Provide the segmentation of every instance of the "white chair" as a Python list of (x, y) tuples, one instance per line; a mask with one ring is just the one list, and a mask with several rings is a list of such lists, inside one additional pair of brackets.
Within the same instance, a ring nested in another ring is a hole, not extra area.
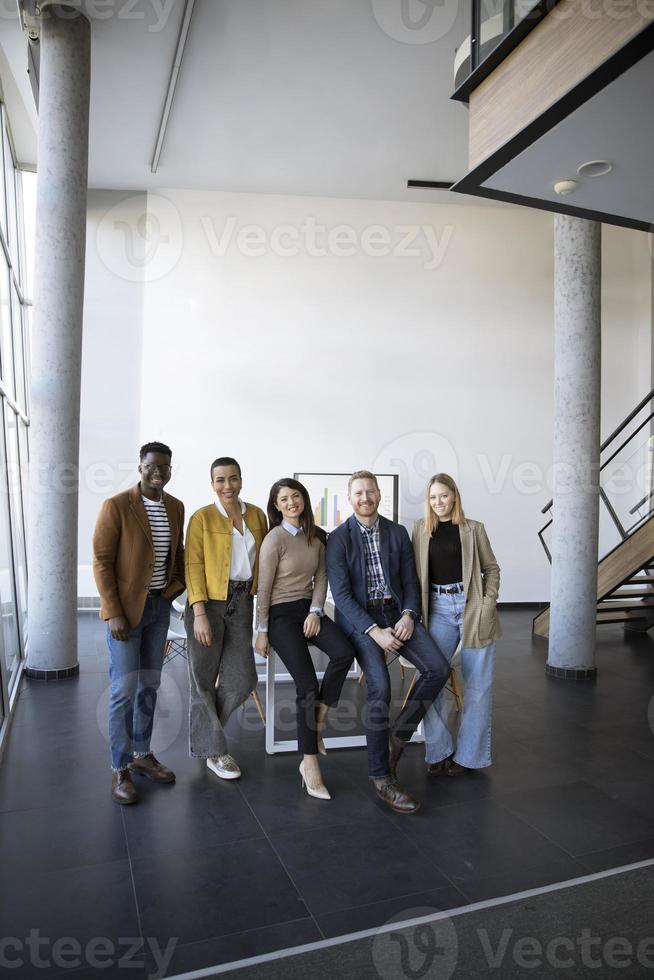
[(187, 660), (187, 635), (184, 622), (184, 614), (186, 598), (186, 591), (172, 602), (171, 614), (164, 653), (164, 661), (170, 661), (180, 656)]

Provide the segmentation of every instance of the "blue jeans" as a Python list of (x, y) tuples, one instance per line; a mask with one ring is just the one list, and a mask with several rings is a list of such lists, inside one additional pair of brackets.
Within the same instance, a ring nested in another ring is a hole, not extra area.
[[(464, 689), (464, 696), (454, 761), (467, 768), (478, 769), (491, 765), (491, 727), (492, 687), (495, 653), (495, 642), (483, 648), (461, 648), (461, 666)], [(459, 644), (463, 639), (463, 625), (465, 605), (465, 596), (462, 592), (457, 594), (439, 594), (433, 591), (430, 595), (429, 632), (450, 663)], [(453, 742), (448, 725), (448, 700), (442, 691), (424, 718), (424, 726), (427, 763), (436, 763), (452, 755), (454, 751)]]
[[(367, 739), (369, 779), (377, 779), (389, 776), (389, 708), (391, 696), (390, 679), (385, 654), (375, 641), (366, 634), (353, 634), (350, 639), (356, 649), (356, 657), (365, 675), (367, 691), (367, 701), (362, 715)], [(450, 671), (449, 663), (421, 624), (416, 623), (412, 637), (401, 649), (401, 654), (417, 668), (419, 675), (411, 697), (393, 726), (394, 735), (405, 741), (409, 741), (432, 702), (447, 681)], [(383, 628), (396, 625), (401, 615), (399, 609), (394, 605), (380, 609), (368, 610), (375, 622)]]
[(136, 754), (147, 754), (150, 750), (150, 742), (170, 617), (171, 601), (160, 596), (147, 597), (142, 618), (138, 625), (129, 631), (128, 641), (114, 640), (107, 625), (107, 643), (110, 655), (110, 669), (109, 734), (112, 766), (114, 770), (126, 767)]

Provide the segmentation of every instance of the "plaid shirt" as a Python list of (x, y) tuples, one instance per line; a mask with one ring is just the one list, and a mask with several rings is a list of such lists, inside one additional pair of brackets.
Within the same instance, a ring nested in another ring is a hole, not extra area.
[(372, 528), (362, 524), (357, 520), (363, 539), (366, 563), (367, 595), (368, 601), (387, 598), (391, 598), (391, 594), (386, 582), (382, 566), (380, 544), (379, 519), (378, 517)]

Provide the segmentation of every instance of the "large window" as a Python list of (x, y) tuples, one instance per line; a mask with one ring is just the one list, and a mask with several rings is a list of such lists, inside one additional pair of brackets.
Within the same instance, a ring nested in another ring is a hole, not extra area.
[[(26, 532), (26, 511), (29, 434), (29, 360), (32, 242), (34, 222), (35, 175), (17, 171), (9, 124), (4, 105), (0, 104), (0, 599), (0, 727), (6, 719), (19, 676), (25, 649), (27, 589)], [(28, 242), (24, 230), (27, 226)]]

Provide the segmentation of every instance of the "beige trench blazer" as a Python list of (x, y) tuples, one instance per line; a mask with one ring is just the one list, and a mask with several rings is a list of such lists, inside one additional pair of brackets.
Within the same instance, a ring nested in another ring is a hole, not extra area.
[[(500, 569), (492, 550), (484, 525), (477, 521), (467, 519), (459, 526), (462, 554), (462, 571), (466, 603), (464, 615), (464, 627), (463, 646), (467, 648), (482, 648), (499, 639), (501, 632), (496, 607), (500, 582)], [(415, 522), (412, 538), (416, 564), (421, 590), (423, 624), (428, 628), (430, 590), (429, 573), (429, 536), (426, 530), (424, 518)]]

